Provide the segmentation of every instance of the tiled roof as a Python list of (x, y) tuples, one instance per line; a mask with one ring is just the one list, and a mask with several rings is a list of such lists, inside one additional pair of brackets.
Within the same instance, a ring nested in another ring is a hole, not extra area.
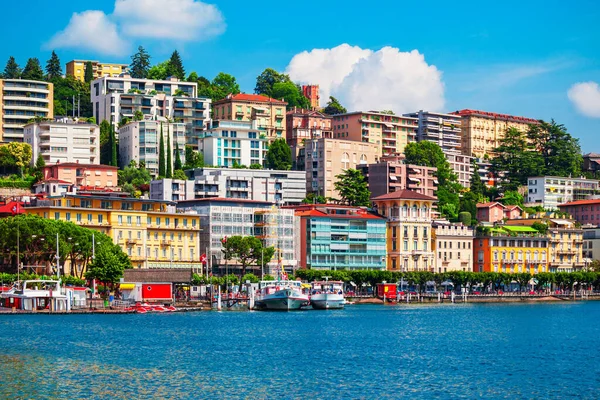
[(53, 183), (66, 184), (70, 185), (73, 183), (66, 181), (62, 180), (53, 178), (52, 178), (42, 181), (36, 183), (35, 185), (39, 185), (49, 183)]
[(303, 211), (298, 211), (294, 214), (299, 217), (320, 217), (324, 218), (345, 219), (386, 219), (370, 213), (341, 214), (330, 214), (317, 210), (301, 210)]
[(230, 101), (230, 100), (237, 101), (248, 101), (257, 102), (274, 103), (283, 104), (281, 105), (287, 104), (286, 102), (281, 100), (272, 98), (262, 95), (250, 94), (241, 93), (233, 95), (231, 94), (225, 98), (221, 100), (214, 102), (215, 104)]
[(600, 204), (600, 199), (597, 199), (593, 200), (582, 200), (574, 201), (558, 205), (560, 206), (558, 207), (565, 206), (572, 206), (587, 205), (591, 205)]
[(453, 114), (462, 116), (471, 115), (475, 115), (490, 118), (504, 120), (511, 120), (520, 122), (525, 123), (535, 124), (539, 123), (539, 121), (531, 118), (516, 116), (505, 114), (501, 114), (492, 112), (488, 112), (479, 110), (467, 109), (463, 109), (449, 114)]
[(370, 199), (372, 200), (386, 200), (401, 199), (416, 200), (420, 200), (437, 201), (436, 198), (421, 194), (417, 192), (410, 190), (401, 190), (393, 192)]
[(504, 209), (504, 207), (501, 203), (497, 202), (490, 202), (486, 203), (479, 203), (475, 206), (478, 208), (488, 208), (493, 206), (497, 204), (503, 207)]

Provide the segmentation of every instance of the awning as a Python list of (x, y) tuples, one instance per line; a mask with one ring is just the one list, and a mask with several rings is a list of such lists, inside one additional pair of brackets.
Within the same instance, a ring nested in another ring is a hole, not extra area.
[(571, 223), (569, 221), (556, 219), (550, 219), (552, 222), (558, 225), (570, 225)]
[(397, 180), (396, 176), (392, 175), (390, 175), (390, 180), (397, 181)]
[(413, 181), (414, 182), (420, 182), (420, 180), (416, 178), (410, 177), (409, 176), (409, 180)]
[(134, 289), (136, 285), (133, 283), (121, 283), (120, 286), (120, 290), (132, 290)]

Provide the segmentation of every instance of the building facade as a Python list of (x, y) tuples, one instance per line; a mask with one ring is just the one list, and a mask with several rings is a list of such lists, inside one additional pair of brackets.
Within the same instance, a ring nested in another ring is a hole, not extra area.
[(513, 127), (521, 131), (526, 132), (531, 124), (539, 124), (538, 120), (528, 118), (469, 109), (465, 109), (451, 113), (461, 117), (461, 154), (484, 159), (485, 155), (494, 156), (494, 151), (499, 145), (499, 141), (503, 138), (507, 129)]
[(291, 149), (293, 166), (296, 169), (298, 160), (297, 161), (299, 150), (305, 146), (306, 141), (321, 138), (332, 138), (332, 116), (327, 115), (317, 111), (306, 110), (294, 108), (286, 113), (286, 140)]
[(442, 220), (437, 220), (432, 223), (433, 246), (432, 250), (435, 254), (434, 272), (441, 273), (456, 271), (473, 271), (473, 251), (472, 247), (474, 236), (474, 228), (470, 226), (466, 226), (461, 223), (452, 223)]
[(259, 201), (285, 205), (299, 205), (306, 196), (306, 177), (303, 171), (285, 171), (257, 169), (200, 168), (199, 168), (187, 172), (190, 180), (186, 181), (167, 179), (152, 181), (150, 185), (150, 198), (158, 200), (189, 200), (215, 197)]
[(600, 260), (600, 228), (592, 226), (583, 226), (583, 246), (582, 253), (584, 260), (585, 265), (584, 268), (587, 269), (586, 267), (593, 261)]
[(424, 195), (408, 190), (403, 190), (371, 198), (378, 213), (387, 219), (387, 269), (394, 271), (428, 271), (433, 272), (435, 261), (435, 255), (432, 250), (432, 208), (436, 199), (432, 197)]
[(434, 196), (437, 189), (437, 180), (435, 176), (437, 168), (433, 167), (425, 167), (407, 164), (404, 164), (404, 158), (400, 156), (387, 156), (381, 158), (379, 162), (358, 166), (368, 182), (370, 192), (372, 196), (376, 197), (385, 194), (407, 189), (432, 197)]
[(60, 120), (30, 123), (24, 126), (24, 142), (30, 144), (32, 148), (31, 166), (34, 166), (40, 154), (46, 164), (63, 163), (100, 164), (100, 135), (98, 125), (75, 121), (65, 118)]
[(546, 209), (552, 210), (556, 210), (560, 204), (581, 200), (585, 200), (594, 195), (600, 194), (599, 181), (583, 178), (558, 177), (552, 176), (547, 176), (543, 177), (534, 177), (528, 178), (527, 203), (532, 206), (541, 206)]
[(302, 92), (304, 96), (309, 100), (310, 104), (312, 110), (316, 110), (320, 108), (319, 85), (302, 85)]
[(369, 212), (366, 208), (335, 205), (310, 205), (295, 207), (296, 215), (300, 220), (299, 241), (300, 253), (299, 268), (320, 269), (328, 270), (333, 269), (367, 269), (386, 270), (386, 219)]
[(472, 176), (475, 172), (472, 162), (473, 158), (472, 157), (458, 154), (446, 154), (446, 158), (448, 161), (452, 169), (457, 176), (457, 180), (460, 185), (466, 188), (470, 188), (470, 183)]
[(461, 147), (461, 117), (451, 114), (435, 113), (421, 110), (413, 113), (404, 114), (405, 117), (417, 118), (418, 124), (416, 140), (421, 141), (426, 140), (438, 144), (445, 154), (450, 154), (459, 155)]
[(0, 142), (22, 142), (24, 135), (24, 126), (31, 120), (36, 118), (45, 119), (49, 119), (53, 118), (54, 109), (53, 98), (53, 84), (48, 82), (16, 79), (0, 79), (0, 103), (2, 106), (0, 110), (1, 122), (1, 131)]
[[(200, 245), (204, 252), (210, 259), (210, 269), (214, 274), (239, 273), (240, 267), (236, 260), (223, 260), (223, 240), (232, 236), (255, 236), (260, 238), (265, 246), (272, 246), (276, 248), (276, 254), (270, 262), (265, 264), (264, 273), (276, 276), (280, 263), (287, 272), (292, 272), (298, 267), (299, 247), (297, 243), (298, 237), (298, 222), (293, 209), (278, 208), (269, 202), (236, 199), (214, 198), (183, 201), (177, 202), (177, 209), (186, 212), (193, 211), (200, 215), (202, 227)], [(246, 271), (261, 276), (263, 272), (260, 265), (252, 266)]]
[(261, 133), (265, 135), (270, 141), (281, 138), (286, 138), (286, 110), (287, 102), (261, 95), (245, 94), (242, 93), (234, 95), (230, 94), (224, 99), (214, 102), (213, 107), (213, 120), (256, 121), (257, 126)]
[(189, 210), (185, 213), (177, 212), (172, 202), (167, 202), (110, 196), (84, 196), (67, 194), (60, 197), (37, 201), (25, 208), (25, 212), (45, 218), (70, 222), (107, 234), (130, 258), (134, 268), (186, 268), (201, 269), (199, 243), (200, 217)]
[(143, 162), (145, 167), (152, 176), (156, 177), (159, 173), (160, 136), (162, 131), (164, 141), (165, 161), (168, 148), (169, 140), (172, 153), (171, 162), (173, 168), (177, 155), (177, 151), (182, 164), (185, 160), (186, 126), (182, 123), (171, 123), (152, 120), (137, 121), (130, 122), (120, 127), (118, 132), (119, 138), (119, 164), (126, 167), (131, 161), (135, 161), (138, 165)]
[(210, 129), (202, 133), (198, 141), (198, 150), (203, 153), (205, 164), (220, 167), (226, 167), (258, 165), (262, 167), (268, 148), (268, 141), (265, 135), (261, 135), (257, 125), (256, 121), (239, 121), (220, 120), (212, 122)]
[(92, 65), (93, 79), (105, 77), (117, 77), (127, 72), (129, 65), (127, 64), (109, 63), (105, 63), (95, 60), (72, 60), (66, 64), (66, 75), (71, 76), (80, 81), (85, 82), (85, 71), (87, 63), (90, 61)]
[(377, 162), (380, 155), (378, 146), (375, 144), (344, 140), (321, 138), (306, 141), (304, 147), (300, 149), (297, 161), (297, 168), (306, 172), (306, 192), (330, 198), (338, 198), (338, 194), (334, 187), (336, 176), (348, 169), (357, 169), (362, 165), (366, 165)]
[(600, 226), (600, 199), (593, 200), (581, 200), (560, 204), (558, 207), (561, 212), (567, 213), (576, 221), (583, 225)]
[(528, 226), (506, 226), (491, 228), (476, 235), (473, 246), (474, 272), (491, 272), (514, 273), (527, 272), (533, 274), (544, 272), (549, 272), (548, 262), (549, 258), (549, 238)]
[(47, 165), (43, 167), (42, 172), (43, 180), (48, 180), (53, 179), (60, 180), (79, 187), (117, 188), (118, 184), (118, 167), (112, 166), (92, 164), (74, 163), (56, 163), (51, 165)]
[(333, 117), (333, 137), (336, 139), (356, 141), (377, 145), (380, 155), (393, 155), (402, 154), (407, 144), (416, 140), (416, 135), (418, 127), (418, 119), (410, 117), (387, 114), (376, 112), (363, 112), (360, 111), (343, 114), (338, 114)]

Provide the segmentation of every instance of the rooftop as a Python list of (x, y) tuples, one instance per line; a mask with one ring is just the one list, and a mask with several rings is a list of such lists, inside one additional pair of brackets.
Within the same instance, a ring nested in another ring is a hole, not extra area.
[(58, 163), (45, 165), (44, 168), (62, 167), (67, 168), (76, 168), (99, 169), (103, 169), (118, 170), (118, 167), (114, 166), (105, 165), (99, 164), (95, 164), (73, 163), (64, 163), (56, 162)]
[(557, 205), (560, 207), (572, 206), (589, 205), (595, 205), (600, 204), (600, 199), (595, 199), (591, 200), (579, 200), (566, 203)]
[(316, 209), (310, 210), (302, 210), (296, 211), (295, 215), (299, 217), (310, 217), (323, 218), (346, 219), (366, 219), (381, 220), (385, 220), (385, 218), (366, 212), (359, 213), (343, 214), (329, 213), (321, 211)]
[(501, 203), (497, 202), (488, 202), (486, 203), (477, 203), (476, 207), (479, 208), (487, 208), (491, 207), (495, 205), (499, 205), (503, 207), (504, 209), (504, 207)]
[(538, 124), (539, 122), (538, 120), (530, 118), (497, 113), (478, 110), (468, 109), (459, 110), (452, 113), (457, 115), (464, 116), (473, 115), (492, 119), (509, 120), (525, 123)]
[(276, 103), (282, 105), (287, 105), (287, 102), (281, 100), (268, 97), (268, 96), (252, 94), (239, 93), (234, 95), (230, 93), (226, 98), (217, 101), (212, 104), (216, 104), (215, 105), (232, 101), (244, 101), (253, 102), (272, 103)]
[(400, 190), (393, 192), (370, 199), (376, 201), (383, 200), (406, 199), (411, 200), (418, 200), (437, 201), (436, 198), (421, 194), (411, 190)]

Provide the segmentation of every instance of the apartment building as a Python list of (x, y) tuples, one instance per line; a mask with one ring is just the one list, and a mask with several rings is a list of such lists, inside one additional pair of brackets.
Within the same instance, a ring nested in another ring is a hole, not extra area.
[(201, 133), (198, 142), (199, 151), (204, 154), (204, 164), (220, 167), (226, 167), (258, 165), (262, 166), (268, 149), (268, 141), (265, 134), (262, 134), (258, 128), (257, 121), (239, 121), (219, 120), (211, 122), (211, 127), (205, 132)]
[(426, 140), (438, 144), (445, 154), (452, 154), (456, 155), (460, 154), (461, 142), (461, 117), (451, 114), (446, 114), (420, 110), (417, 112), (404, 114), (405, 117), (417, 118), (418, 124), (416, 139), (418, 141)]
[(119, 164), (126, 167), (131, 161), (135, 161), (139, 165), (142, 161), (149, 173), (154, 177), (158, 176), (159, 170), (160, 135), (162, 131), (164, 141), (165, 161), (168, 149), (169, 139), (172, 153), (171, 164), (173, 169), (178, 150), (180, 159), (183, 163), (185, 160), (186, 130), (186, 125), (182, 123), (171, 123), (164, 121), (145, 120), (130, 122), (120, 127), (118, 131), (119, 139)]
[(549, 258), (549, 238), (530, 226), (513, 226), (505, 225), (500, 227), (490, 228), (476, 234), (473, 247), (474, 267), (474, 272), (491, 272), (514, 273), (527, 272), (533, 274), (544, 272), (549, 272), (548, 262)]
[(286, 138), (286, 110), (287, 102), (261, 95), (257, 95), (240, 93), (240, 94), (230, 94), (224, 99), (214, 102), (213, 107), (213, 120), (256, 121), (258, 128), (270, 141), (280, 138)]
[(295, 207), (296, 217), (300, 218), (299, 242), (300, 252), (299, 267), (313, 269), (344, 269), (348, 270), (357, 269), (365, 269), (386, 270), (386, 219), (370, 212), (365, 208), (326, 204), (315, 205), (311, 204)]
[(61, 197), (52, 197), (42, 200), (37, 200), (26, 206), (25, 212), (45, 218), (71, 222), (106, 234), (111, 237), (114, 243), (119, 245), (130, 258), (134, 268), (184, 268), (201, 269), (199, 240), (200, 226), (200, 217), (192, 211), (177, 212), (172, 202), (112, 196), (99, 196), (66, 194)]
[(339, 198), (334, 186), (338, 175), (347, 169), (357, 169), (362, 165), (367, 165), (376, 162), (380, 156), (379, 147), (375, 144), (354, 141), (325, 138), (306, 140), (304, 147), (300, 149), (297, 160), (297, 169), (306, 171), (306, 192), (331, 198)]
[(427, 167), (405, 164), (403, 156), (385, 156), (375, 163), (358, 166), (368, 182), (369, 190), (374, 197), (401, 190), (411, 190), (427, 196), (434, 197), (437, 189), (437, 180), (435, 176), (437, 168), (433, 167)]
[(504, 136), (507, 129), (513, 127), (521, 131), (526, 132), (531, 124), (539, 124), (538, 120), (529, 118), (476, 110), (466, 109), (450, 113), (461, 117), (461, 154), (481, 158), (494, 155), (494, 150), (499, 146), (499, 142)]
[(403, 153), (405, 147), (408, 143), (416, 140), (416, 135), (418, 127), (418, 119), (413, 117), (401, 116), (370, 111), (366, 112), (357, 111), (333, 116), (333, 138), (368, 143), (378, 146), (380, 155), (394, 155)]
[(600, 226), (600, 199), (593, 199), (589, 200), (580, 200), (568, 202), (569, 203), (559, 204), (558, 209), (562, 212), (568, 213), (574, 220), (583, 225)]
[(594, 195), (600, 194), (600, 189), (599, 185), (600, 181), (583, 178), (558, 177), (552, 176), (546, 176), (544, 177), (534, 177), (528, 178), (527, 196), (526, 197), (527, 203), (532, 206), (541, 206), (547, 209), (556, 210), (560, 204), (581, 200), (585, 200)]
[(332, 116), (327, 115), (317, 111), (294, 108), (286, 113), (286, 140), (292, 151), (293, 167), (296, 168), (298, 154), (301, 148), (304, 147), (304, 143), (308, 140), (322, 138), (332, 138), (333, 134), (332, 129)]
[(177, 202), (177, 210), (185, 212), (196, 212), (200, 217), (200, 223), (202, 227), (200, 234), (200, 246), (210, 259), (211, 272), (215, 274), (239, 273), (240, 266), (237, 260), (224, 260), (222, 251), (223, 242), (228, 237), (239, 235), (244, 236), (255, 236), (260, 238), (266, 247), (272, 246), (276, 248), (276, 254), (270, 262), (265, 264), (264, 271), (261, 265), (250, 266), (247, 271), (260, 276), (264, 273), (276, 276), (281, 264), (287, 272), (293, 272), (298, 266), (298, 245), (299, 225), (293, 209), (277, 208), (270, 202), (237, 199), (215, 198), (205, 198)]
[(186, 181), (167, 179), (152, 181), (150, 185), (150, 198), (160, 200), (171, 200), (176, 201), (215, 197), (269, 202), (284, 205), (299, 205), (306, 196), (306, 177), (303, 171), (285, 171), (257, 169), (199, 168), (187, 172), (190, 179)]
[(435, 264), (435, 255), (432, 250), (432, 209), (436, 199), (410, 190), (402, 190), (372, 198), (376, 212), (387, 219), (387, 270), (407, 272), (412, 271), (429, 271), (433, 272)]
[(34, 193), (39, 194), (45, 194), (48, 196), (60, 196), (64, 193), (71, 192), (80, 192), (89, 190), (116, 191), (120, 191), (118, 184), (118, 167), (103, 165), (78, 163), (57, 163), (44, 166), (42, 170), (42, 180), (38, 182), (34, 185)]
[(453, 223), (443, 220), (437, 220), (432, 222), (432, 250), (435, 254), (434, 272), (441, 273), (456, 271), (473, 271), (473, 251), (472, 246), (474, 238), (474, 228), (470, 226), (466, 226), (461, 223)]
[(105, 63), (95, 60), (72, 60), (66, 64), (66, 75), (71, 76), (80, 81), (85, 82), (85, 72), (87, 63), (91, 62), (92, 65), (93, 79), (105, 77), (117, 77), (127, 72), (129, 66), (128, 64), (110, 63)]
[(453, 171), (457, 176), (457, 180), (460, 185), (466, 188), (470, 188), (470, 183), (472, 175), (475, 173), (474, 168), (472, 163), (473, 157), (457, 154), (446, 154), (446, 158), (448, 161)]
[(46, 164), (63, 163), (100, 164), (100, 134), (98, 125), (66, 118), (62, 118), (52, 121), (43, 121), (26, 124), (23, 128), (24, 136), (24, 142), (29, 144), (32, 148), (31, 166), (34, 166), (40, 154)]
[(583, 227), (583, 241), (582, 252), (584, 263), (584, 268), (586, 271), (590, 263), (596, 260), (600, 260), (600, 228), (594, 226), (588, 225)]
[(91, 98), (94, 116), (99, 123), (104, 120), (109, 121), (117, 131), (119, 124), (123, 118), (133, 119), (137, 111), (142, 113), (145, 120), (156, 120), (167, 119), (185, 124), (186, 130), (186, 143), (196, 150), (198, 149), (198, 139), (210, 120), (210, 109), (211, 99), (201, 97), (197, 97), (197, 83), (180, 81), (174, 77), (164, 80), (152, 80), (131, 78), (128, 74), (117, 77), (102, 77), (91, 82)]
[(312, 110), (316, 110), (320, 108), (320, 104), (319, 85), (302, 85), (302, 92), (304, 96), (309, 100), (310, 104)]
[(53, 118), (54, 109), (53, 98), (53, 84), (48, 82), (16, 79), (0, 79), (0, 104), (2, 104), (0, 111), (1, 121), (0, 142), (23, 142), (24, 126), (31, 120), (36, 118), (43, 119), (49, 119)]

